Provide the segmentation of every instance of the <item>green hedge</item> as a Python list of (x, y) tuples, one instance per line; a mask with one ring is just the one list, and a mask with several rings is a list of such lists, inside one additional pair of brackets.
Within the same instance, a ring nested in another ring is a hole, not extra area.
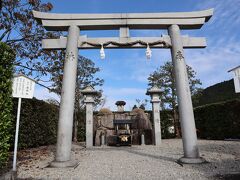
[[(58, 107), (52, 104), (49, 104), (41, 100), (38, 100), (34, 98), (32, 99), (22, 99), (21, 111), (19, 131), (19, 142), (18, 146), (20, 149), (52, 144), (56, 143), (57, 130), (58, 114)], [(14, 98), (14, 111), (13, 111), (15, 124), (16, 120), (17, 110), (18, 99)], [(14, 139), (12, 139), (12, 144), (13, 146)], [(15, 130), (12, 132), (15, 133)]]
[[(56, 143), (57, 128), (58, 116), (58, 107), (40, 100), (34, 99), (23, 99), (22, 102), (21, 117), (20, 121), (19, 148), (23, 148), (36, 147), (43, 145), (47, 145)], [(240, 138), (240, 101), (236, 100), (227, 102), (207, 105), (199, 107), (194, 109), (196, 124), (198, 131), (198, 137), (206, 139), (215, 139), (236, 138)], [(168, 127), (172, 126), (172, 120), (171, 116), (170, 111), (161, 111), (161, 118), (162, 138), (172, 138), (174, 135), (168, 132)], [(82, 119), (79, 125), (78, 138), (82, 142), (85, 138), (85, 124)], [(17, 106), (17, 99), (14, 99), (14, 121), (16, 120)], [(83, 112), (78, 114), (78, 118), (85, 118), (85, 113)], [(151, 111), (147, 111), (147, 112), (151, 114)], [(14, 134), (14, 130), (12, 134)], [(12, 143), (13, 145), (13, 138)]]
[(194, 109), (194, 112), (196, 124), (198, 136), (199, 138), (208, 139), (214, 139), (218, 140), (231, 138), (232, 139), (240, 139), (240, 101), (238, 100), (234, 100), (232, 101), (228, 101), (220, 103), (211, 104), (203, 106), (198, 107)]
[[(170, 127), (174, 126), (173, 121), (172, 114), (171, 110), (169, 110), (165, 109), (167, 110), (162, 110), (160, 111), (161, 127), (161, 134), (163, 139), (167, 139), (176, 137), (175, 136), (174, 133), (170, 133), (169, 131), (169, 127)], [(145, 110), (145, 113), (148, 113), (150, 116), (150, 120), (153, 126), (153, 120), (152, 111), (150, 110)]]
[(1, 42), (0, 43), (0, 168), (4, 166), (5, 166), (6, 163), (8, 159), (8, 153), (10, 145), (9, 141), (11, 137), (12, 119), (11, 113), (12, 109), (12, 100), (11, 96), (12, 90), (12, 81), (11, 81), (13, 74), (13, 62), (15, 58), (14, 52), (5, 44)]
[(86, 122), (85, 124), (86, 113), (84, 109), (83, 111), (79, 111), (77, 114), (78, 124), (78, 129), (77, 138), (79, 142), (82, 142), (86, 140)]
[(160, 112), (161, 126), (161, 130), (162, 138), (164, 139), (175, 138), (175, 134), (170, 132), (169, 133), (169, 128), (173, 126), (174, 126), (172, 115), (172, 112), (169, 110), (163, 110)]

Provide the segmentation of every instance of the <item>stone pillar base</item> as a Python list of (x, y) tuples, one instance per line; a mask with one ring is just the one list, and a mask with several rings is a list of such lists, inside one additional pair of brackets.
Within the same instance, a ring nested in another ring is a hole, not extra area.
[(74, 160), (70, 160), (68, 161), (61, 161), (63, 162), (59, 161), (52, 161), (49, 166), (49, 167), (60, 168), (74, 167), (77, 166), (78, 162), (79, 161)]
[(188, 164), (199, 164), (207, 162), (204, 158), (201, 157), (197, 158), (191, 158), (183, 157), (178, 160), (179, 163)]

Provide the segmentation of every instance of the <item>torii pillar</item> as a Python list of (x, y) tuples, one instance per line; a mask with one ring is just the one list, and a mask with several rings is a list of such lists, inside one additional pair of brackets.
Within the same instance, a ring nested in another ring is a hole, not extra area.
[(184, 56), (182, 38), (181, 39), (180, 29), (178, 25), (171, 25), (168, 29), (172, 44), (171, 51), (172, 58), (174, 70), (174, 74), (177, 94), (179, 112), (181, 128), (183, 144), (184, 156), (178, 160), (181, 161), (179, 162), (192, 164), (197, 163), (201, 163), (205, 161), (204, 159), (200, 157), (197, 142), (197, 138), (195, 122), (194, 118), (193, 109), (188, 77), (185, 60)]
[(74, 104), (75, 100), (75, 91), (77, 71), (78, 55), (78, 39), (80, 31), (77, 26), (70, 26), (68, 31), (68, 35), (66, 52), (64, 64), (63, 79), (61, 93), (61, 98), (59, 116), (58, 128), (57, 141), (57, 145), (55, 159), (51, 164), (51, 166), (56, 167), (62, 167), (75, 166), (76, 163), (75, 160), (71, 160), (72, 135), (73, 123)]

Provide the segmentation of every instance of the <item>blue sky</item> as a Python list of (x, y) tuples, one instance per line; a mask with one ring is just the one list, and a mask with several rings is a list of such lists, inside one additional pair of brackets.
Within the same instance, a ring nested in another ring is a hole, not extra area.
[[(198, 30), (194, 30), (182, 31), (182, 35), (206, 37), (208, 44), (207, 48), (203, 49), (193, 49), (185, 50), (185, 55), (187, 64), (193, 67), (203, 84), (202, 87), (207, 87), (216, 83), (231, 79), (233, 74), (226, 73), (228, 70), (240, 64), (240, 32), (240, 13), (239, 9), (240, 5), (240, 0), (180, 0), (95, 0), (45, 0), (42, 2), (51, 2), (54, 7), (52, 12), (57, 13), (116, 13), (169, 12), (194, 11), (215, 8), (214, 15), (210, 21), (204, 25), (202, 29)], [(103, 88), (104, 94), (106, 101), (105, 107), (115, 110), (115, 101), (122, 100), (126, 101), (126, 109), (131, 109), (134, 104), (136, 99), (150, 99), (145, 94), (147, 87), (147, 76), (167, 61), (171, 60), (170, 51), (161, 49), (153, 50), (152, 56), (151, 60), (147, 60), (145, 56), (145, 49), (117, 49), (113, 50), (105, 49), (106, 60), (101, 60), (99, 54), (99, 50), (82, 50), (78, 53), (88, 58), (92, 59), (101, 70), (97, 75), (105, 80)], [(138, 30), (129, 32), (131, 36), (159, 36), (168, 33), (164, 30)], [(90, 37), (105, 37), (118, 36), (118, 31), (85, 31), (80, 34), (82, 35), (86, 34)], [(40, 99), (57, 98), (55, 94), (49, 94), (47, 90), (37, 86), (35, 96)]]

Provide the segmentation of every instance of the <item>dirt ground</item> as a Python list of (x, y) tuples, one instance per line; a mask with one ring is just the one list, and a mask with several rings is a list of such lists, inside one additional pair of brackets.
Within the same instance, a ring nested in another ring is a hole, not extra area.
[[(77, 166), (72, 168), (49, 168), (48, 165), (54, 158), (55, 146), (45, 146), (37, 148), (20, 151), (18, 155), (18, 171), (17, 175), (18, 179), (89, 179), (87, 180), (96, 179), (168, 179), (230, 179), (240, 179), (240, 141), (221, 141), (199, 140), (198, 142), (201, 156), (206, 159), (206, 163), (194, 165), (179, 164), (177, 161), (183, 154), (181, 139), (172, 139), (168, 140), (163, 140), (162, 145), (158, 147), (148, 145), (146, 146), (118, 147), (95, 147), (91, 149), (87, 149), (80, 145), (73, 145), (72, 158), (76, 159), (79, 162)], [(6, 175), (1, 178), (6, 179), (10, 177)]]

